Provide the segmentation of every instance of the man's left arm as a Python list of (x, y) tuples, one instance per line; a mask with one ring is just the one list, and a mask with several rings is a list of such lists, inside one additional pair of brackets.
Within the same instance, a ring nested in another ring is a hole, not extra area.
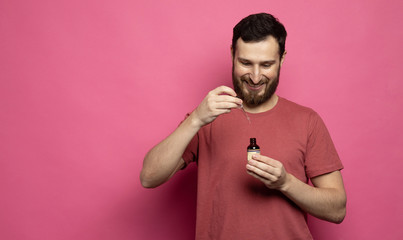
[(346, 211), (346, 195), (342, 178), (340, 171), (336, 171), (318, 176), (311, 179), (313, 186), (308, 185), (289, 173), (287, 173), (281, 162), (265, 156), (259, 155), (255, 155), (252, 160), (249, 161), (246, 167), (249, 174), (262, 181), (269, 189), (276, 189), (280, 191), (297, 205), (304, 211), (318, 218), (335, 223), (341, 223), (345, 217)]

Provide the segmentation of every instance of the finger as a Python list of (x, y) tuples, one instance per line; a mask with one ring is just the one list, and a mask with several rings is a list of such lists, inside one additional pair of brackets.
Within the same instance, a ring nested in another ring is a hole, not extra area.
[(232, 111), (229, 109), (226, 108), (222, 109), (216, 109), (213, 114), (214, 117), (219, 117), (217, 116), (224, 114), (229, 113)]
[(218, 97), (217, 95), (216, 101), (219, 102), (230, 102), (235, 103), (239, 105), (241, 105), (243, 101), (240, 98), (227, 95), (219, 95)]
[(276, 185), (276, 181), (275, 181), (268, 179), (262, 177), (252, 172), (248, 171), (247, 172), (248, 174), (255, 178), (259, 180), (263, 183), (269, 188), (271, 189), (275, 189), (277, 188)]
[[(214, 97), (207, 99), (207, 103), (209, 107), (210, 110), (219, 109), (224, 109), (239, 108), (241, 104), (242, 100), (238, 99), (237, 99), (234, 97), (226, 96), (230, 98), (226, 98)], [(225, 99), (229, 100), (230, 101), (225, 101)]]
[(266, 163), (257, 161), (252, 159), (248, 161), (248, 164), (254, 167), (263, 171), (277, 179), (281, 177), (282, 172), (282, 168), (280, 167), (275, 167)]
[(268, 178), (270, 177), (268, 173), (257, 167), (250, 164), (247, 164), (246, 167), (247, 170), (259, 176), (264, 178)]
[(259, 169), (259, 170), (267, 173), (268, 174), (272, 175), (276, 172), (275, 168), (265, 163), (257, 161), (252, 159), (248, 161), (247, 166), (248, 167), (252, 169)]
[(213, 90), (214, 93), (218, 95), (225, 94), (227, 94), (235, 97), (237, 95), (235, 91), (231, 88), (226, 86), (220, 86)]
[(255, 155), (253, 155), (252, 158), (253, 159), (260, 162), (267, 164), (274, 167), (280, 167), (282, 166), (281, 162), (278, 161), (274, 159), (263, 155), (257, 154)]
[(258, 179), (267, 184), (268, 180), (264, 178), (263, 178), (251, 171), (247, 171), (247, 173), (257, 179)]
[(224, 109), (239, 108), (239, 105), (235, 103), (223, 102), (219, 102), (218, 104), (217, 102), (215, 107), (218, 109)]
[(277, 178), (266, 172), (252, 166), (247, 166), (247, 173), (260, 180), (266, 182), (271, 182), (269, 183), (276, 181)]

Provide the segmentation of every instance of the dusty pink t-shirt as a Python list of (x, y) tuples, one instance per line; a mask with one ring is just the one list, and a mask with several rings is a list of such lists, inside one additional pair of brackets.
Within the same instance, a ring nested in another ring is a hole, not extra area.
[(278, 103), (272, 110), (257, 114), (249, 114), (250, 124), (241, 109), (233, 109), (230, 113), (219, 116), (216, 120), (202, 128), (191, 142), (182, 157), (187, 164), (196, 160), (198, 167), (198, 187), (196, 233), (196, 239), (260, 239), (312, 239), (306, 221), (306, 214), (279, 191), (267, 189), (263, 183), (246, 173), (247, 154), (246, 150), (251, 137), (255, 138), (261, 149), (261, 154), (273, 158), (282, 162), (286, 170), (302, 181), (308, 183), (309, 178), (342, 169), (342, 165), (329, 134), (322, 120), (313, 110), (296, 104), (280, 97)]

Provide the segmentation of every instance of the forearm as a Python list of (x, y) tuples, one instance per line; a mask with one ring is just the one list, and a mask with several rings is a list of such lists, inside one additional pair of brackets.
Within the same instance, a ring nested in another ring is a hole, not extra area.
[(197, 133), (201, 127), (213, 121), (221, 114), (229, 113), (231, 109), (239, 107), (242, 103), (241, 99), (237, 98), (234, 90), (225, 86), (221, 86), (211, 91), (210, 91), (196, 109), (182, 123), (175, 131), (151, 150), (145, 157), (142, 170), (140, 175), (140, 179), (143, 186), (150, 188), (159, 186), (166, 181), (178, 170), (183, 166), (183, 162), (181, 158), (186, 148), (192, 139)]
[(296, 204), (304, 211), (318, 218), (328, 221), (336, 223), (341, 223), (343, 220), (346, 213), (346, 197), (344, 189), (328, 187), (314, 187), (307, 184), (301, 181), (291, 174), (287, 174), (287, 183), (281, 190), (285, 196), (286, 196)]
[(157, 187), (168, 180), (181, 166), (181, 158), (187, 146), (200, 128), (200, 123), (195, 118), (193, 113), (181, 123), (175, 131), (149, 151), (145, 157), (142, 170), (140, 175), (140, 179), (143, 186), (149, 188)]

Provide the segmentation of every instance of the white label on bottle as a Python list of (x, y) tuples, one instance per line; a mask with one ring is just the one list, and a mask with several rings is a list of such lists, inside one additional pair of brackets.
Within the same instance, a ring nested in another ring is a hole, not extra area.
[(260, 149), (251, 149), (247, 150), (247, 159), (248, 161), (251, 160), (253, 155), (260, 154)]

